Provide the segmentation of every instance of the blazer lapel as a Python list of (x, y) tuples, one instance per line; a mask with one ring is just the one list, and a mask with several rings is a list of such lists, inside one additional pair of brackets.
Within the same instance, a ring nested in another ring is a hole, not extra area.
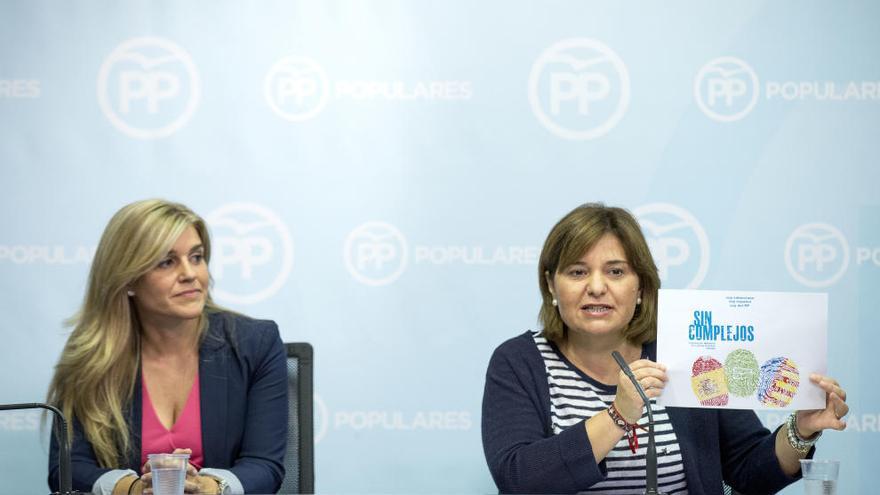
[(212, 319), (207, 336), (200, 349), (199, 375), (200, 387), (202, 443), (205, 466), (219, 467), (228, 465), (230, 461), (224, 458), (225, 453), (229, 451), (226, 445), (226, 436), (223, 432), (227, 429), (227, 374), (228, 346), (223, 336), (222, 329), (217, 328), (218, 319)]
[(142, 448), (142, 382), (141, 369), (139, 365), (130, 406), (128, 423), (130, 430), (131, 449), (128, 455), (128, 467), (141, 474), (142, 470), (141, 458)]

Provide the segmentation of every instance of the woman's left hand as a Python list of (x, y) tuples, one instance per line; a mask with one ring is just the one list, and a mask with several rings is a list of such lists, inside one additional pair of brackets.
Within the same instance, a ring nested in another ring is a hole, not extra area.
[[(192, 463), (188, 463), (185, 476), (184, 487), (184, 493), (203, 493), (197, 468)], [(174, 450), (173, 454), (192, 454), (191, 449), (178, 449), (180, 448)]]
[(808, 438), (825, 429), (843, 430), (846, 426), (846, 422), (841, 419), (850, 411), (846, 401), (846, 391), (842, 389), (837, 381), (829, 377), (817, 374), (811, 374), (809, 380), (826, 392), (826, 404), (824, 409), (797, 411), (797, 427), (799, 435), (804, 438)]

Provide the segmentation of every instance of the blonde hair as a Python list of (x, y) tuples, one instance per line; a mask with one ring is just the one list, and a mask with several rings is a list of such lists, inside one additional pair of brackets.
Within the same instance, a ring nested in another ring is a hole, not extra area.
[(560, 220), (549, 233), (542, 250), (538, 267), (539, 285), (543, 301), (539, 313), (539, 320), (543, 327), (542, 333), (548, 339), (558, 343), (564, 339), (567, 329), (557, 308), (552, 304), (553, 296), (550, 292), (548, 278), (554, 276), (559, 268), (568, 266), (578, 260), (606, 234), (612, 234), (620, 241), (630, 264), (638, 276), (642, 302), (637, 306), (633, 318), (623, 330), (623, 336), (631, 343), (638, 345), (656, 340), (656, 322), (657, 296), (660, 285), (659, 275), (648, 246), (637, 221), (627, 210), (615, 207), (608, 207), (600, 203), (589, 203), (577, 207)]
[[(163, 258), (186, 228), (193, 226), (201, 238), (206, 264), (210, 259), (210, 239), (204, 220), (184, 205), (156, 199), (127, 204), (113, 216), (104, 231), (95, 254), (82, 307), (66, 324), (74, 327), (60, 356), (48, 393), (48, 401), (60, 409), (71, 422), (78, 421), (82, 426), (84, 436), (91, 444), (101, 467), (119, 467), (130, 451), (129, 427), (124, 412), (131, 404), (139, 366), (140, 346), (140, 327), (134, 304), (127, 295), (127, 290)], [(205, 311), (215, 308), (208, 290)], [(207, 318), (201, 317), (200, 331), (203, 335), (207, 323)], [(72, 429), (68, 439), (72, 441)]]

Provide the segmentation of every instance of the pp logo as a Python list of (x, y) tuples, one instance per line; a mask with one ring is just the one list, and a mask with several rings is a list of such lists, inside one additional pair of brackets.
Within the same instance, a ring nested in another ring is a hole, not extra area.
[(642, 206), (633, 211), (640, 222), (653, 255), (657, 263), (660, 277), (665, 287), (690, 289), (699, 287), (708, 272), (710, 253), (709, 241), (704, 229), (694, 216), (686, 210), (675, 205), (663, 203), (655, 203)]
[(314, 443), (319, 443), (326, 435), (330, 424), (328, 409), (324, 401), (318, 394), (313, 394), (314, 416)]
[(213, 292), (219, 299), (240, 304), (256, 303), (272, 296), (283, 286), (292, 268), (293, 262), (293, 244), (287, 227), (275, 213), (259, 205), (248, 203), (230, 203), (212, 212), (206, 218), (213, 231), (213, 240), (211, 264), (212, 275), (218, 281), (218, 286)]
[(327, 76), (321, 67), (312, 60), (301, 57), (286, 57), (275, 63), (266, 75), (264, 83), (264, 95), (269, 106), (278, 115), (287, 120), (297, 122), (309, 119), (317, 115), (327, 103), (330, 95), (330, 87)]
[(167, 137), (184, 126), (194, 113), (200, 98), (200, 84), (198, 72), (189, 54), (173, 42), (161, 38), (144, 37), (131, 39), (121, 44), (106, 58), (100, 68), (97, 83), (97, 96), (100, 107), (113, 126), (130, 137), (142, 139), (151, 139)]
[(396, 280), (406, 268), (408, 255), (408, 249), (406, 240), (402, 233), (392, 225), (381, 222), (367, 222), (354, 229), (347, 237), (344, 248), (344, 256), (345, 264), (353, 278), (364, 284), (372, 286), (380, 286), (389, 284)]
[(621, 120), (627, 109), (630, 98), (630, 83), (626, 67), (617, 54), (601, 42), (591, 39), (573, 38), (560, 41), (545, 50), (532, 66), (528, 87), (531, 108), (542, 125), (559, 137), (576, 140), (587, 140), (597, 138), (607, 133)]
[(744, 118), (753, 108), (757, 102), (760, 91), (758, 77), (752, 68), (742, 60), (734, 57), (719, 57), (704, 65), (695, 78), (694, 85), (694, 96), (701, 110), (711, 119), (721, 122), (730, 122)]
[(785, 249), (785, 261), (787, 269), (794, 279), (807, 287), (826, 287), (833, 284), (842, 277), (848, 267), (849, 259), (849, 246), (846, 239), (838, 229), (830, 225), (821, 223), (809, 223), (796, 228), (787, 239)]

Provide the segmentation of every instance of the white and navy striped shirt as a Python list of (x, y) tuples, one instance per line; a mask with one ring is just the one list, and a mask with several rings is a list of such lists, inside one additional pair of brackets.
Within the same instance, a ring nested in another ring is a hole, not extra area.
[[(551, 402), (551, 416), (553, 433), (557, 434), (570, 427), (607, 409), (616, 397), (616, 387), (602, 384), (586, 375), (566, 359), (556, 346), (535, 332), (533, 338), (543, 359), (547, 373)], [(636, 454), (632, 453), (625, 436), (606, 456), (607, 479), (592, 486), (583, 493), (597, 493), (621, 495), (642, 495), (645, 490), (647, 434), (638, 429), (640, 442)], [(666, 411), (652, 401), (652, 407), (655, 423), (655, 436), (658, 455), (658, 487), (660, 491), (670, 495), (683, 495), (688, 493), (679, 444)], [(647, 428), (647, 415), (644, 414), (638, 423)]]

